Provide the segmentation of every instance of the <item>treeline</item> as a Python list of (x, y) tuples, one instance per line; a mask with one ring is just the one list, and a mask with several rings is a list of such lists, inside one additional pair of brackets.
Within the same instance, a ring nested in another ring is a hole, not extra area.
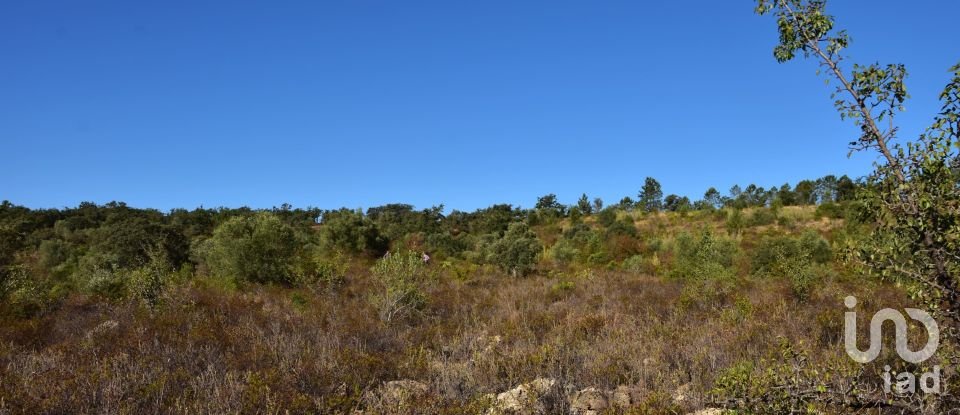
[[(558, 263), (576, 263), (588, 266), (612, 266), (642, 252), (633, 216), (622, 212), (705, 211), (721, 209), (729, 230), (735, 233), (747, 225), (772, 223), (776, 218), (768, 213), (746, 217), (738, 212), (742, 208), (819, 204), (829, 216), (839, 216), (835, 204), (853, 198), (857, 185), (847, 177), (828, 176), (779, 187), (734, 186), (726, 196), (711, 188), (696, 203), (675, 195), (663, 196), (659, 182), (648, 177), (635, 201), (628, 197), (611, 206), (583, 195), (575, 205), (562, 205), (553, 194), (540, 197), (532, 210), (501, 203), (471, 212), (454, 211), (444, 215), (442, 205), (419, 210), (408, 204), (390, 204), (366, 209), (343, 209), (294, 208), (288, 205), (266, 210), (218, 208), (175, 209), (168, 212), (133, 208), (117, 201), (105, 204), (83, 203), (72, 209), (29, 209), (6, 201), (0, 204), (0, 294), (6, 303), (17, 302), (18, 295), (33, 299), (17, 308), (27, 314), (43, 309), (49, 302), (66, 292), (81, 291), (114, 298), (134, 293), (148, 300), (170, 276), (212, 275), (236, 282), (298, 284), (339, 278), (346, 258), (378, 258), (390, 250), (426, 252), (437, 259), (452, 258), (471, 266), (491, 265), (515, 276), (528, 272), (545, 256)], [(582, 222), (592, 215), (591, 227)]]

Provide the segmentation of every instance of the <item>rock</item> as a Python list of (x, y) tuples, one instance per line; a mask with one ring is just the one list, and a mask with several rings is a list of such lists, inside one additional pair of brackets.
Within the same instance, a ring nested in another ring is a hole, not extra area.
[(544, 415), (548, 413), (543, 399), (550, 393), (552, 388), (556, 385), (556, 381), (552, 379), (539, 378), (535, 380), (518, 386), (505, 392), (498, 394), (491, 408), (487, 411), (487, 415)]
[(610, 402), (614, 407), (621, 408), (627, 408), (638, 405), (642, 402), (643, 398), (641, 389), (634, 387), (624, 385), (620, 385), (612, 392)]
[(363, 399), (368, 408), (373, 408), (387, 411), (408, 408), (416, 404), (417, 400), (426, 396), (429, 390), (428, 385), (414, 380), (405, 379), (386, 382), (374, 392), (365, 394)]
[(589, 387), (575, 393), (570, 401), (570, 406), (571, 414), (576, 415), (598, 415), (609, 407), (609, 402), (606, 393), (593, 387)]
[(690, 413), (687, 415), (722, 415), (726, 412), (724, 410), (716, 408), (706, 408), (701, 410)]

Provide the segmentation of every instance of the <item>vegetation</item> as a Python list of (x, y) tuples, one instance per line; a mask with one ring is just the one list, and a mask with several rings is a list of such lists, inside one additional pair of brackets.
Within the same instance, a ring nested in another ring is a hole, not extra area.
[[(391, 380), (414, 379), (432, 385), (421, 409), (428, 413), (456, 413), (485, 405), (482, 397), (543, 376), (558, 380), (568, 387), (641, 387), (649, 394), (637, 407), (654, 413), (721, 404), (710, 396), (716, 376), (741, 361), (757, 362), (776, 348), (762, 343), (747, 351), (741, 345), (743, 339), (782, 336), (806, 345), (814, 356), (837, 353), (832, 334), (810, 337), (836, 328), (836, 321), (822, 318), (822, 310), (842, 294), (867, 289), (849, 281), (850, 269), (832, 254), (847, 235), (865, 235), (869, 224), (816, 213), (819, 208), (783, 202), (772, 192), (773, 201), (736, 207), (733, 195), (679, 209), (648, 210), (623, 203), (610, 206), (582, 197), (566, 207), (550, 194), (529, 210), (501, 204), (469, 213), (396, 204), (366, 209), (200, 209), (163, 212), (130, 208), (121, 202), (56, 210), (32, 210), (6, 202), (0, 205), (0, 228), (5, 229), (0, 337), (3, 345), (0, 402), (14, 412), (243, 412), (276, 411), (331, 413), (377, 407), (368, 400), (372, 390)], [(748, 218), (771, 214), (777, 221), (744, 219), (735, 234), (726, 231), (730, 216)], [(696, 397), (678, 404), (670, 395), (682, 385)], [(850, 210), (853, 203), (826, 196), (816, 201)], [(709, 337), (716, 348), (707, 361), (697, 343)], [(807, 283), (791, 264), (801, 264), (815, 271)], [(792, 226), (780, 226), (781, 218), (790, 218)]]
[[(945, 413), (960, 404), (950, 389), (960, 355), (960, 141), (960, 65), (954, 67), (932, 126), (914, 142), (898, 141), (894, 120), (907, 97), (902, 64), (843, 67), (849, 36), (836, 28), (822, 0), (758, 0), (757, 13), (774, 15), (780, 37), (773, 56), (782, 63), (800, 55), (817, 59), (837, 86), (836, 108), (862, 130), (851, 150), (876, 152), (880, 158), (872, 175), (856, 179), (835, 175), (772, 186), (735, 185), (725, 194), (710, 186), (699, 200), (665, 192), (657, 179), (646, 177), (637, 195), (609, 205), (584, 193), (568, 206), (554, 193), (538, 197), (530, 210), (501, 203), (471, 212), (393, 204), (362, 209), (325, 210), (314, 208), (154, 210), (132, 208), (120, 202), (60, 209), (31, 209), (3, 201), (0, 210), (0, 413), (356, 413), (496, 413), (491, 401), (519, 385), (545, 385), (539, 393), (564, 396), (543, 402), (541, 412), (584, 413), (568, 396), (620, 394), (609, 413), (681, 413), (712, 407), (747, 413)], [(889, 350), (864, 366), (847, 357), (843, 346), (844, 298), (863, 298), (863, 309), (923, 307), (945, 328), (937, 356), (923, 364), (905, 363)], [(944, 394), (908, 396), (884, 392), (881, 373), (928, 370), (932, 364), (943, 368)], [(516, 393), (529, 399), (532, 387)]]

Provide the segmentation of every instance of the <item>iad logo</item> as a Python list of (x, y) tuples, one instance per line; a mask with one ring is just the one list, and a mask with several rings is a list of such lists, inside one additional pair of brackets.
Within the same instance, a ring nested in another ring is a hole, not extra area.
[[(907, 325), (905, 317), (897, 310), (886, 308), (875, 313), (870, 324), (870, 345), (865, 353), (857, 348), (857, 313), (853, 311), (845, 312), (845, 348), (848, 355), (858, 363), (867, 363), (876, 359), (881, 351), (882, 326), (885, 321), (892, 321), (895, 327), (896, 351), (903, 360), (915, 364), (923, 362), (934, 355), (939, 345), (939, 327), (931, 315), (922, 310), (911, 308), (904, 309), (911, 319), (921, 322), (927, 330), (928, 337), (926, 345), (920, 351), (913, 351), (908, 348)], [(889, 366), (885, 366), (883, 376), (886, 393), (891, 391), (891, 377), (896, 376), (896, 392), (902, 394), (915, 393), (917, 386), (917, 377), (911, 372), (892, 373)], [(940, 366), (934, 366), (931, 372), (923, 373), (920, 378), (919, 387), (925, 393), (940, 394)], [(844, 302), (848, 309), (854, 309), (857, 304), (857, 298), (848, 295)]]

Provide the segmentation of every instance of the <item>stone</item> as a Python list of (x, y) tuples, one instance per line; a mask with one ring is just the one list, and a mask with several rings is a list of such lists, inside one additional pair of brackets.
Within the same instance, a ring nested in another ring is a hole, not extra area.
[(594, 387), (590, 387), (579, 391), (574, 394), (570, 401), (570, 406), (571, 414), (576, 415), (598, 415), (609, 408), (608, 394)]
[(533, 381), (522, 384), (514, 388), (497, 395), (492, 407), (487, 411), (487, 415), (547, 415), (547, 410), (544, 402), (544, 398), (550, 393), (552, 388), (556, 385), (556, 381), (552, 379), (538, 378)]

